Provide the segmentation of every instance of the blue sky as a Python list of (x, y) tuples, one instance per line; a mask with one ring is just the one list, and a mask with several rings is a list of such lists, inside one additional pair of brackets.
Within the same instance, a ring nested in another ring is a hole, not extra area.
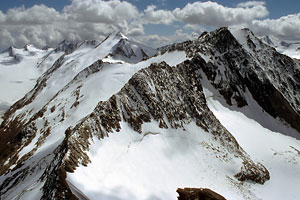
[(10, 45), (21, 46), (27, 43), (31, 43), (39, 47), (47, 45), (54, 46), (64, 39), (77, 41), (87, 39), (102, 39), (111, 32), (117, 29), (134, 38), (154, 47), (182, 40), (190, 39), (200, 34), (205, 30), (212, 30), (221, 26), (248, 27), (256, 34), (260, 36), (265, 35), (273, 36), (283, 40), (300, 40), (300, 0), (281, 0), (253, 1), (231, 0), (202, 1), (170, 0), (129, 0), (125, 1), (117, 0), (110, 1), (100, 0), (3, 0), (0, 5), (0, 50)]

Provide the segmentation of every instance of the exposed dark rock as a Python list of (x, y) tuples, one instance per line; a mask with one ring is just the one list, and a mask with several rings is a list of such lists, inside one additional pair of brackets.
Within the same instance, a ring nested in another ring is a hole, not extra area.
[(133, 48), (132, 50), (128, 44), (129, 42), (125, 39), (121, 39), (116, 45), (114, 48), (113, 53), (112, 51), (112, 56), (119, 55), (121, 55), (127, 57), (127, 58), (136, 57), (136, 55), (133, 50)]
[(262, 108), (272, 116), (275, 118), (278, 117), (285, 120), (288, 123), (294, 128), (300, 132), (300, 117), (298, 113), (293, 109), (289, 103), (279, 91), (267, 80), (264, 82), (260, 81), (256, 75), (252, 73), (253, 74), (249, 74), (244, 78), (243, 82), (247, 87), (251, 93), (253, 97)]
[(50, 46), (44, 46), (42, 49), (42, 50), (46, 50), (50, 49)]
[(44, 200), (61, 199), (74, 200), (78, 200), (78, 198), (73, 194), (72, 194), (71, 190), (66, 181), (66, 171), (64, 165), (62, 165), (63, 158), (68, 149), (67, 142), (68, 144), (68, 137), (67, 135), (65, 139), (62, 143), (55, 151), (54, 153), (55, 155), (54, 159), (44, 172), (41, 178), (40, 177), (41, 181), (45, 180), (46, 181), (42, 189), (43, 189), (43, 195), (41, 199)]
[(228, 29), (224, 27), (210, 33), (205, 34), (192, 42), (188, 41), (170, 46), (166, 51), (180, 50), (184, 49), (189, 57), (196, 58), (199, 53), (210, 58), (207, 64), (201, 64), (201, 68), (211, 83), (225, 99), (229, 105), (236, 104), (239, 108), (248, 105), (247, 100), (244, 94), (247, 88), (251, 92), (252, 96), (265, 111), (275, 118), (279, 117), (300, 132), (300, 62), (279, 53), (273, 48), (266, 45), (261, 41), (248, 29), (243, 29), (247, 43), (247, 48), (252, 52), (248, 52), (234, 37)]
[(79, 43), (67, 41), (68, 40), (64, 40), (60, 43), (59, 44), (57, 48), (55, 48), (56, 53), (57, 52), (61, 51), (67, 53), (65, 54), (69, 54), (71, 53), (79, 47)]
[[(26, 125), (20, 123), (18, 119), (14, 119), (10, 125), (6, 128), (5, 129), (1, 128), (0, 129), (1, 140), (0, 141), (0, 163), (2, 167), (0, 169), (0, 175), (2, 175), (7, 172), (8, 169), (11, 165), (16, 164), (17, 158), (18, 160), (17, 154), (20, 150), (20, 147), (24, 146), (29, 144), (34, 137), (36, 133), (36, 129), (34, 123), (33, 123)], [(4, 162), (9, 159), (9, 163), (8, 164), (4, 166)]]
[[(244, 160), (243, 165), (241, 168), (241, 172), (237, 173), (235, 176), (238, 180), (242, 181), (249, 180), (254, 182), (257, 183), (263, 184), (265, 181), (270, 179), (270, 176), (268, 171), (263, 165), (259, 163), (255, 166), (253, 166), (253, 163), (248, 163), (246, 160), (245, 162)], [(257, 173), (259, 172), (264, 172), (262, 173)], [(257, 171), (258, 170), (260, 171)]]
[(179, 193), (178, 200), (226, 200), (224, 197), (217, 193), (209, 189), (205, 188), (183, 188), (185, 189), (178, 188), (177, 191), (178, 195)]
[(208, 33), (207, 31), (203, 31), (199, 37), (200, 38), (204, 36)]

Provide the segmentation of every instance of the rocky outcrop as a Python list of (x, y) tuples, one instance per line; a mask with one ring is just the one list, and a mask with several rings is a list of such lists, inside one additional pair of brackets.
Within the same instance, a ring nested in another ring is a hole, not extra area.
[(80, 46), (80, 44), (76, 42), (72, 42), (65, 40), (63, 40), (63, 41), (59, 43), (59, 45), (55, 48), (55, 52), (57, 52), (61, 51), (67, 53), (65, 54), (70, 54)]
[(178, 188), (177, 191), (178, 195), (179, 193), (178, 200), (226, 200), (224, 197), (217, 193), (207, 188), (183, 188), (185, 189)]
[(43, 200), (57, 199), (78, 200), (78, 199), (72, 192), (69, 186), (66, 181), (66, 171), (62, 164), (64, 156), (68, 149), (67, 146), (68, 136), (67, 134), (63, 142), (58, 147), (54, 152), (54, 158), (51, 163), (46, 169), (40, 179), (40, 181), (45, 181), (45, 183), (42, 189), (43, 191), (43, 196), (40, 198)]
[(235, 176), (238, 180), (243, 181), (247, 180), (252, 181), (256, 183), (264, 184), (265, 180), (269, 180), (270, 179), (270, 175), (268, 171), (263, 165), (259, 163), (255, 165), (253, 165), (253, 162), (249, 162), (245, 161), (244, 160), (243, 165), (241, 168), (241, 172), (237, 173)]

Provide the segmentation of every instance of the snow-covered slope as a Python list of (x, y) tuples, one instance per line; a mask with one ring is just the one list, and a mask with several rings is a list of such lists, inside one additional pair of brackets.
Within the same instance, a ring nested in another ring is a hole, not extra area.
[[(171, 65), (175, 65), (184, 61), (187, 58), (185, 52), (178, 52), (166, 53), (135, 64), (120, 62), (119, 60), (107, 59), (107, 55), (113, 52), (114, 47), (122, 38), (109, 36), (103, 42), (92, 47), (90, 46), (78, 45), (77, 49), (68, 52), (56, 60), (52, 67), (48, 70), (39, 78), (35, 87), (24, 98), (19, 101), (8, 111), (7, 118), (3, 123), (3, 130), (8, 130), (4, 127), (9, 127), (10, 130), (5, 132), (2, 136), (4, 144), (9, 141), (14, 137), (22, 137), (22, 143), (7, 144), (12, 148), (16, 148), (16, 150), (5, 163), (2, 173), (9, 168), (12, 169), (17, 166), (22, 167), (13, 173), (14, 174), (22, 170), (24, 174), (30, 164), (33, 168), (40, 168), (39, 172), (43, 172), (51, 163), (55, 163), (51, 153), (48, 157), (47, 153), (55, 151), (63, 141), (65, 137), (64, 133), (68, 127), (76, 125), (77, 121), (93, 111), (99, 101), (106, 101), (110, 96), (119, 91), (135, 72), (143, 68), (148, 66), (152, 63), (164, 61)], [(6, 198), (11, 198), (19, 194), (17, 191), (25, 190), (31, 187), (32, 181), (36, 182), (41, 174), (33, 176), (28, 174), (23, 178), (26, 183), (20, 184), (10, 192), (12, 193), (7, 192)], [(3, 180), (12, 175), (10, 173), (1, 179)], [(10, 126), (12, 122), (18, 125), (14, 127)], [(35, 188), (39, 188), (41, 184), (36, 184)], [(27, 159), (32, 156), (33, 160)], [(6, 147), (6, 151), (10, 151)], [(8, 155), (3, 154), (4, 157)]]
[(254, 190), (256, 195), (260, 199), (297, 199), (298, 193), (297, 194), (299, 181), (300, 164), (300, 141), (288, 136), (285, 136), (281, 133), (289, 133), (292, 135), (297, 136), (298, 132), (291, 128), (286, 126), (282, 122), (271, 117), (267, 113), (266, 114), (247, 91), (247, 98), (248, 106), (240, 108), (235, 105), (229, 106), (216, 89), (212, 86), (204, 75), (203, 87), (208, 106), (217, 118), (236, 139), (237, 141), (251, 157), (260, 162), (269, 170), (271, 179), (262, 186), (247, 184), (250, 190)]
[[(210, 33), (203, 34), (196, 40), (171, 45), (158, 53), (140, 44), (118, 32), (113, 33), (102, 42), (90, 41), (74, 44), (64, 41), (53, 52), (65, 51), (54, 60), (45, 58), (38, 66), (45, 69), (34, 88), (8, 110), (0, 127), (0, 165), (0, 184), (1, 198), (8, 199), (176, 199), (176, 188), (181, 187), (205, 187), (210, 188), (228, 199), (281, 199), (285, 197), (280, 192), (280, 184), (291, 181), (293, 185), (286, 188), (290, 197), (299, 196), (298, 168), (300, 144), (296, 138), (300, 138), (300, 86), (300, 62), (280, 54), (257, 38), (248, 29), (238, 30), (222, 28)], [(281, 168), (290, 171), (281, 176)]]
[[(12, 112), (16, 112), (15, 115), (17, 116), (21, 113), (26, 115), (25, 119), (29, 119), (38, 111), (73, 79), (80, 73), (85, 73), (84, 70), (96, 63), (103, 58), (103, 61), (111, 61), (111, 59), (107, 59), (112, 52), (114, 52), (115, 46), (121, 42), (124, 38), (124, 36), (118, 32), (110, 35), (105, 40), (100, 43), (96, 41), (84, 41), (84, 42), (75, 44), (64, 41), (56, 48), (54, 52), (59, 52), (64, 51), (65, 53), (60, 55), (59, 59), (56, 58), (56, 60), (48, 71), (47, 71), (38, 79), (37, 84), (34, 89), (25, 96), (18, 104), (23, 104), (27, 105), (21, 108), (16, 111), (9, 111)], [(28, 103), (34, 100), (34, 103), (30, 104)], [(120, 62), (115, 60), (114, 62)]]
[(5, 51), (0, 54), (0, 113), (1, 117), (4, 112), (13, 104), (22, 97), (34, 87), (39, 76), (45, 72), (53, 63), (58, 57), (62, 55), (62, 52), (53, 53), (52, 50), (53, 49), (43, 50), (38, 49), (31, 45), (26, 45), (23, 49), (19, 49), (12, 47), (9, 48)]

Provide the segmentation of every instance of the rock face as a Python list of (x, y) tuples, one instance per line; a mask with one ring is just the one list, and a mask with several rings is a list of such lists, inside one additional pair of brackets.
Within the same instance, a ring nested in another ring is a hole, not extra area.
[[(66, 180), (66, 173), (75, 171), (79, 165), (88, 166), (91, 161), (88, 153), (91, 146), (90, 142), (96, 138), (100, 141), (112, 134), (121, 130), (124, 123), (138, 134), (142, 134), (143, 124), (155, 122), (160, 129), (185, 130), (185, 125), (196, 124), (197, 129), (209, 134), (221, 150), (213, 149), (212, 151), (221, 155), (219, 159), (221, 163), (234, 159), (238, 160), (240, 170), (235, 171), (231, 178), (237, 181), (248, 181), (263, 184), (270, 179), (270, 174), (264, 165), (253, 161), (227, 129), (223, 126), (210, 110), (207, 105), (203, 90), (204, 78), (219, 92), (229, 105), (243, 107), (249, 105), (249, 99), (246, 95), (248, 91), (263, 110), (275, 118), (279, 118), (300, 132), (300, 62), (280, 54), (272, 48), (265, 45), (248, 30), (243, 30), (243, 40), (238, 40), (234, 33), (226, 28), (222, 28), (213, 32), (202, 34), (198, 39), (172, 45), (162, 50), (161, 55), (169, 51), (185, 51), (189, 59), (175, 66), (170, 66), (164, 61), (150, 64), (133, 75), (118, 92), (106, 100), (100, 100), (96, 99), (97, 103), (88, 113), (78, 117), (80, 102), (85, 98), (93, 98), (92, 94), (86, 96), (82, 95), (84, 85), (93, 78), (95, 74), (102, 73), (105, 66), (111, 67), (113, 63), (106, 63), (98, 59), (83, 69), (77, 68), (79, 61), (67, 60), (66, 55), (61, 56), (48, 71), (41, 76), (34, 89), (9, 109), (0, 128), (1, 139), (0, 144), (0, 166), (0, 190), (2, 199), (8, 199), (12, 197), (20, 197), (25, 193), (34, 189), (43, 193), (37, 198), (48, 199), (77, 199), (71, 190)], [(64, 65), (68, 66), (67, 70), (75, 74), (63, 82), (56, 81), (63, 84), (49, 99), (43, 98), (43, 94), (48, 92), (47, 88), (54, 73), (62, 69)], [(180, 195), (179, 199), (224, 199), (223, 197), (207, 189), (187, 189), (178, 191)], [(137, 53), (119, 44), (126, 43), (126, 38), (112, 46), (113, 51), (106, 52), (105, 58), (118, 55), (124, 56), (129, 59)], [(77, 46), (63, 45), (63, 50), (70, 54), (76, 51)], [(52, 138), (50, 145), (44, 142)], [(42, 99), (33, 104), (38, 97)]]
[[(252, 96), (263, 109), (275, 118), (278, 117), (285, 121), (300, 132), (300, 64), (299, 60), (293, 59), (279, 53), (273, 48), (266, 45), (257, 38), (254, 35), (248, 28), (238, 32), (237, 36), (234, 36), (234, 31), (231, 31), (227, 28), (222, 28), (208, 34), (204, 34), (194, 41), (189, 41), (173, 45), (167, 50), (170, 51), (177, 49), (184, 49), (190, 57), (194, 57), (199, 54), (206, 58), (207, 64), (201, 68), (211, 83), (226, 100), (229, 105), (236, 104), (239, 108), (248, 104), (245, 95), (246, 90), (249, 90)], [(241, 38), (238, 34), (242, 34)]]
[(120, 60), (131, 63), (136, 63), (151, 57), (157, 53), (158, 52), (154, 49), (141, 44), (127, 37), (120, 32), (115, 32), (117, 33), (112, 33), (113, 37), (120, 38), (119, 42), (113, 47), (112, 51), (109, 55), (109, 57), (111, 57), (115, 59)]
[(176, 190), (179, 195), (178, 200), (226, 200), (224, 197), (209, 189), (205, 188), (186, 188), (182, 189), (180, 188)]
[(70, 54), (71, 53), (75, 50), (80, 46), (80, 43), (72, 42), (65, 40), (63, 40), (55, 49), (56, 52), (62, 51), (66, 53), (66, 54)]

